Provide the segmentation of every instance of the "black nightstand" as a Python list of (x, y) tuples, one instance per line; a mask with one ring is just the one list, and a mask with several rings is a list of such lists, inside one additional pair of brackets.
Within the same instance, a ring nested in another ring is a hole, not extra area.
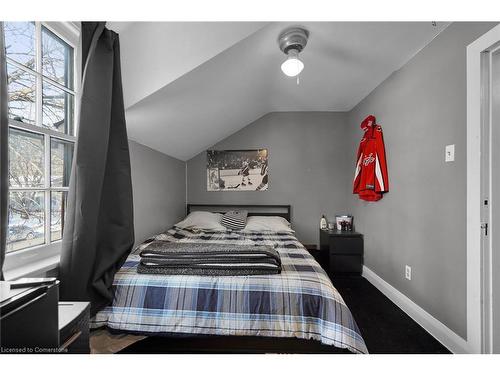
[(83, 354), (90, 354), (89, 335), (90, 304), (87, 302), (59, 302), (59, 323), (60, 349), (62, 353)]
[(328, 270), (330, 277), (347, 276), (360, 276), (362, 272), (364, 246), (362, 233), (352, 231), (320, 230), (320, 249), (328, 254)]
[(328, 251), (324, 251), (318, 248), (319, 247), (315, 244), (303, 244), (303, 245), (306, 249), (315, 259), (326, 272), (328, 269)]

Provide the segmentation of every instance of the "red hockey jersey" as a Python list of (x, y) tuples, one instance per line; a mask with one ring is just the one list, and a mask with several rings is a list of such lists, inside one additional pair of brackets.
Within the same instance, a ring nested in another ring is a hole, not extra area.
[(384, 193), (389, 192), (389, 185), (387, 168), (383, 135), (381, 126), (376, 124), (376, 120), (374, 116), (370, 115), (361, 123), (361, 127), (364, 131), (364, 135), (360, 142), (357, 154), (357, 159), (353, 187), (353, 193), (358, 194), (360, 199), (367, 201), (377, 201), (381, 199)]

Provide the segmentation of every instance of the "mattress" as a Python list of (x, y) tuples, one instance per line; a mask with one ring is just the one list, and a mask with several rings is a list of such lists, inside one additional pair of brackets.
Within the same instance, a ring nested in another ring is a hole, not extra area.
[[(367, 353), (367, 348), (356, 323), (349, 309), (325, 272), (291, 232), (208, 232), (174, 228), (146, 240), (133, 251), (115, 277), (113, 285), (114, 293), (114, 302), (96, 314), (91, 321), (91, 328), (106, 327), (116, 331), (146, 335), (181, 334), (286, 337), (317, 340), (326, 345), (331, 345), (357, 353)], [(138, 274), (137, 270), (140, 260), (139, 252), (146, 248), (151, 241), (247, 244), (266, 245), (274, 247), (281, 255), (282, 273), (274, 275), (224, 276), (162, 275)]]

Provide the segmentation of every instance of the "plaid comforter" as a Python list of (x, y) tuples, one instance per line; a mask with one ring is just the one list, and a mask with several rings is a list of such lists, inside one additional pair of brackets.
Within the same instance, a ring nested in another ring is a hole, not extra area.
[[(356, 353), (367, 353), (367, 349), (350, 311), (324, 271), (293, 234), (272, 232), (258, 233), (216, 232), (191, 231), (173, 228), (146, 241), (136, 248), (114, 278), (115, 297), (113, 303), (96, 314), (91, 323), (92, 328), (104, 326), (116, 330), (147, 335), (176, 334), (195, 334), (289, 337), (318, 340), (325, 344), (347, 349)], [(139, 253), (155, 240), (176, 242), (253, 244), (273, 246), (279, 252), (282, 263), (282, 273), (277, 275), (227, 276), (155, 275), (137, 273), (137, 267), (140, 261)]]

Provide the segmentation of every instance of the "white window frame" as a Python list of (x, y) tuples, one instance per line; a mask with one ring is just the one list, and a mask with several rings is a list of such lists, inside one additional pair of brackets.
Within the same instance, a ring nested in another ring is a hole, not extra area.
[[(80, 90), (80, 81), (81, 73), (79, 37), (80, 33), (79, 25), (69, 22), (35, 22), (36, 63), (34, 71), (8, 58), (8, 63), (35, 75), (37, 82), (35, 105), (36, 110), (35, 125), (9, 119), (9, 128), (27, 131), (44, 136), (44, 167), (45, 171), (44, 180), (44, 186), (39, 188), (9, 188), (9, 191), (26, 191), (30, 190), (43, 191), (45, 195), (44, 207), (45, 213), (45, 233), (44, 244), (10, 252), (5, 255), (4, 272), (6, 279), (12, 279), (46, 270), (59, 262), (61, 246), (61, 240), (51, 242), (50, 238), (51, 234), (50, 230), (51, 216), (50, 218), (51, 192), (58, 191), (68, 191), (69, 187), (51, 187), (50, 174), (50, 167), (51, 139), (69, 141), (76, 145), (77, 123), (77, 115), (79, 111), (79, 105), (78, 94)], [(42, 25), (64, 41), (73, 48), (73, 87), (73, 91), (42, 74), (41, 65), (41, 45)], [(73, 129), (75, 135), (69, 135), (39, 126), (42, 114), (42, 88), (43, 79), (58, 88), (74, 95)]]

